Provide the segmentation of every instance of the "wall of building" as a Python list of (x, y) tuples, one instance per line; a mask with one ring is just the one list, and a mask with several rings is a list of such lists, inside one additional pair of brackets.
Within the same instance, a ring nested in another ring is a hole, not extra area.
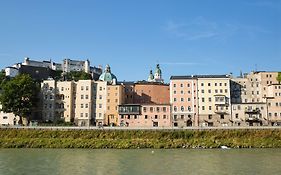
[(170, 100), (170, 90), (169, 85), (158, 83), (136, 83), (134, 87), (134, 93), (133, 102), (137, 104), (147, 104), (151, 103), (160, 104), (169, 104)]
[(198, 118), (197, 97), (197, 80), (195, 79), (189, 78), (191, 79), (171, 79), (170, 82), (170, 102), (172, 105), (172, 111), (173, 125), (176, 126), (182, 127), (191, 126), (198, 126)]
[(199, 126), (231, 126), (231, 121), (230, 123), (231, 116), (231, 112), (230, 89), (230, 82), (229, 78), (212, 78), (211, 76), (208, 78), (198, 78), (198, 97), (199, 119)]
[(107, 104), (106, 117), (105, 124), (108, 125), (114, 125), (114, 126), (118, 125), (118, 105), (120, 105), (124, 103), (124, 86), (122, 85), (108, 85), (107, 88)]
[(150, 104), (144, 104), (140, 106), (140, 110), (141, 110), (139, 114), (134, 113), (128, 114), (124, 114), (119, 115), (120, 119), (119, 120), (121, 123), (121, 127), (123, 123), (123, 125), (129, 127), (163, 127), (163, 128), (167, 127), (171, 127), (171, 116), (170, 105), (168, 104), (164, 105)]
[(281, 124), (281, 84), (273, 84), (268, 86), (268, 96), (267, 100), (268, 112), (269, 125), (275, 126), (278, 125), (280, 126)]

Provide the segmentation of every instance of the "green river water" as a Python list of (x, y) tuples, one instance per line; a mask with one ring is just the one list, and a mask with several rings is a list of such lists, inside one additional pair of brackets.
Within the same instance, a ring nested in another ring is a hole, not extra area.
[(173, 174), (177, 175), (196, 174), (202, 175), (207, 174), (233, 174), (237, 175), (276, 174), (281, 174), (281, 149), (232, 149), (228, 150), (216, 149), (182, 149), (172, 150), (174, 149), (160, 150), (145, 149), (125, 150), (103, 149), (99, 150), (81, 149), (0, 149), (0, 175), (89, 175), (93, 174), (98, 175), (169, 175)]

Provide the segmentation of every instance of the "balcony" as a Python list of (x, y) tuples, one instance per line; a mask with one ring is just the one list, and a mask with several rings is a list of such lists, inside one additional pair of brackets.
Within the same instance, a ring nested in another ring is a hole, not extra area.
[(214, 112), (218, 114), (228, 114), (228, 110), (224, 109), (215, 109), (215, 111)]
[(260, 114), (260, 109), (259, 108), (253, 109), (246, 108), (245, 111), (246, 114)]
[(133, 105), (119, 105), (118, 112), (118, 113), (122, 115), (127, 115), (125, 114), (130, 115), (140, 115), (141, 111), (140, 113), (141, 109), (140, 111), (141, 106), (139, 105), (131, 104)]
[(228, 105), (229, 104), (228, 101), (229, 101), (227, 97), (224, 95), (215, 95), (215, 105)]

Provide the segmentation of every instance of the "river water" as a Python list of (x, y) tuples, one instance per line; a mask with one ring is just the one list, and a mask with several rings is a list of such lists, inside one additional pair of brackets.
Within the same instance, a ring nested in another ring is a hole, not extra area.
[(93, 174), (100, 175), (177, 175), (200, 174), (198, 175), (211, 174), (225, 174), (242, 175), (271, 174), (281, 174), (281, 149), (232, 149), (228, 150), (214, 149), (181, 149), (175, 150), (171, 149), (163, 150), (141, 149), (131, 150), (112, 150), (103, 149), (99, 150), (81, 149), (0, 149), (0, 175), (89, 175)]

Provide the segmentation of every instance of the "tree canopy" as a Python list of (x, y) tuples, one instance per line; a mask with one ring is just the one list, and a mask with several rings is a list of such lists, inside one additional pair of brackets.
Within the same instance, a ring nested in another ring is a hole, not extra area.
[(91, 74), (87, 73), (83, 71), (72, 71), (70, 72), (65, 74), (65, 79), (68, 80), (72, 80), (76, 81), (81, 80), (88, 80), (92, 79)]
[(38, 91), (39, 93), (39, 88), (37, 85), (29, 75), (25, 74), (22, 74), (18, 75), (14, 78), (2, 84), (2, 90), (0, 96), (0, 102), (2, 106), (2, 111), (7, 112), (12, 112), (20, 117), (20, 119), (19, 123), (23, 122), (22, 121), (22, 117), (26, 118), (28, 120), (32, 110), (32, 108), (36, 106)]

